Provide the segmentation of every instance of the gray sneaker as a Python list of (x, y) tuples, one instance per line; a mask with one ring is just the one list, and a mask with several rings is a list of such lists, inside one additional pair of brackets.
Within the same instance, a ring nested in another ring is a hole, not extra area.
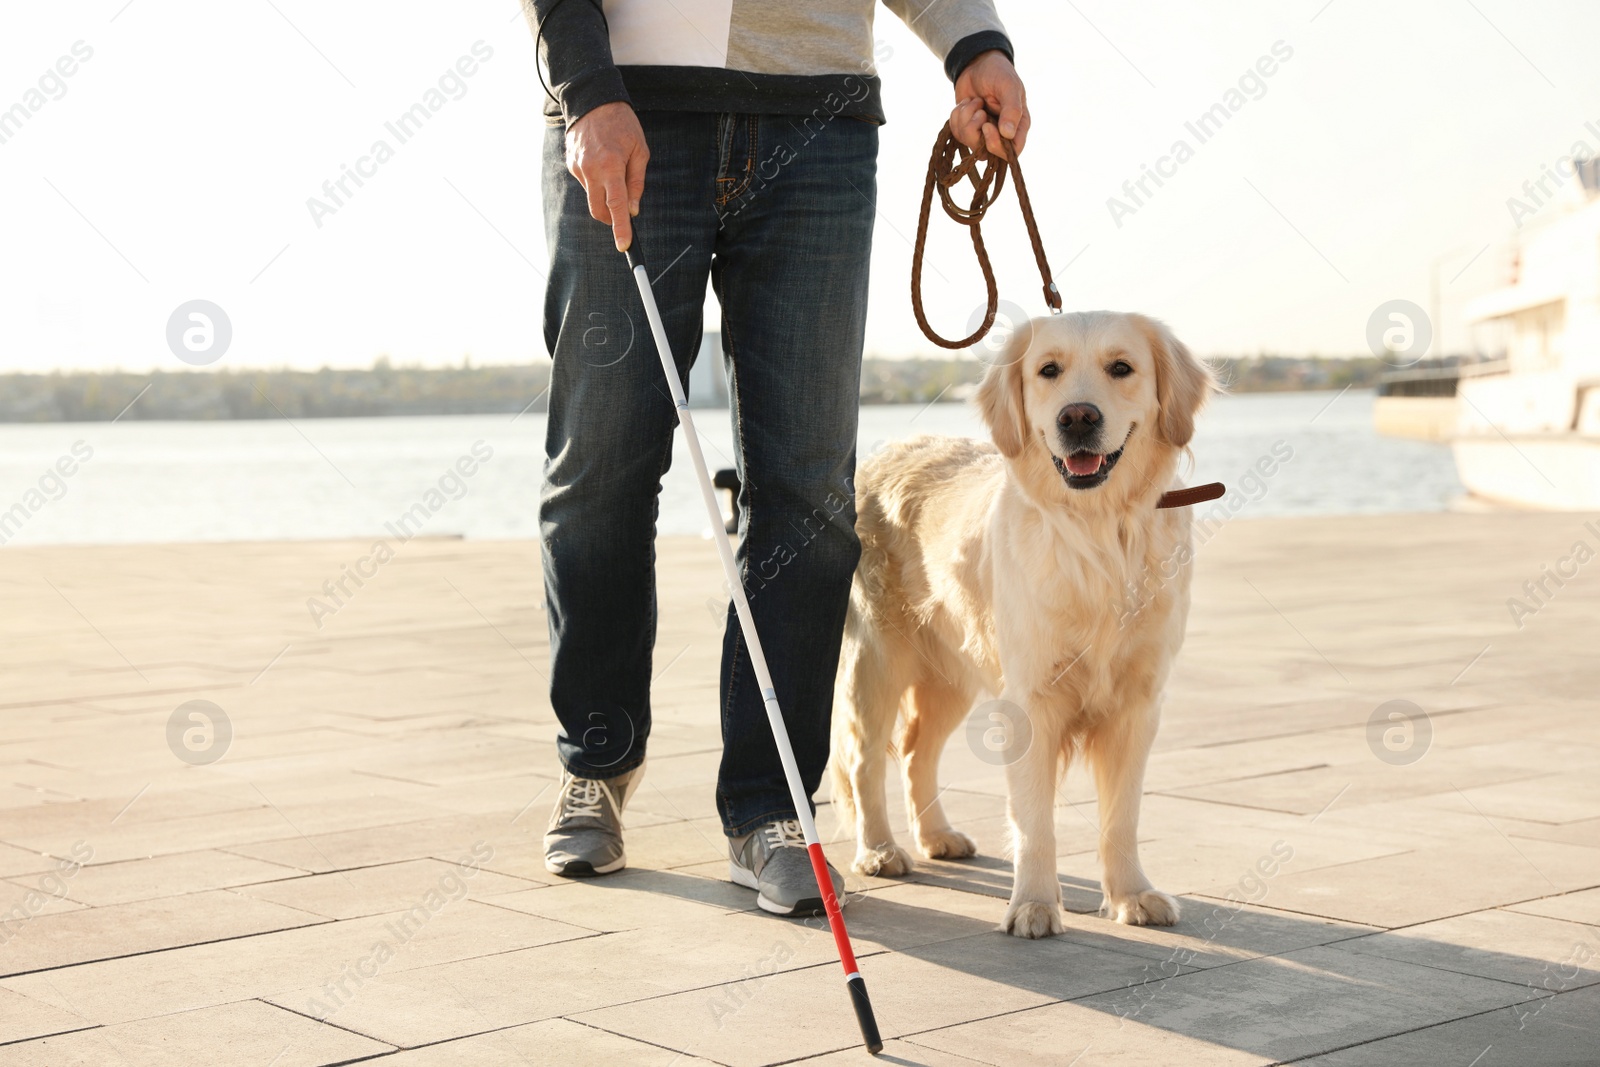
[(564, 877), (588, 877), (612, 873), (626, 866), (622, 837), (622, 812), (630, 796), (642, 780), (644, 767), (642, 763), (630, 772), (610, 779), (589, 779), (563, 773), (560, 793), (544, 838), (546, 870)]
[[(758, 907), (771, 913), (788, 916), (812, 916), (826, 913), (798, 818), (767, 823), (750, 834), (730, 840), (730, 879), (735, 883), (758, 891)], [(828, 868), (840, 908), (844, 906), (844, 881), (830, 863)]]

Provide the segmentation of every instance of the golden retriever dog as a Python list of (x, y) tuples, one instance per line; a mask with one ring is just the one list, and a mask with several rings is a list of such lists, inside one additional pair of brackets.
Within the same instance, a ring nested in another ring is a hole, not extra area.
[(1157, 500), (1174, 482), (1198, 411), (1215, 384), (1210, 372), (1163, 324), (1138, 314), (1092, 312), (1039, 318), (1018, 329), (979, 387), (976, 400), (994, 442), (924, 436), (892, 446), (862, 466), (857, 483), (858, 531), (864, 550), (854, 581), (836, 691), (832, 741), (833, 795), (843, 824), (854, 823), (858, 846), (853, 868), (863, 875), (909, 874), (914, 860), (893, 839), (885, 804), (885, 766), (892, 742), (902, 761), (911, 832), (923, 856), (951, 859), (974, 855), (975, 843), (950, 825), (939, 803), (938, 766), (942, 748), (982, 693), (995, 697), (1013, 837), (1014, 885), (1002, 927), (1016, 936), (1036, 938), (1063, 932), (1054, 818), (1058, 782), (1075, 755), (1092, 765), (1098, 796), (1103, 913), (1122, 923), (1171, 925), (1180, 914), (1177, 900), (1153, 887), (1138, 861), (1137, 828), (1145, 765), (1157, 729), (1163, 686), (1183, 639), (1189, 602), (1191, 521), (1187, 508), (1156, 509)]

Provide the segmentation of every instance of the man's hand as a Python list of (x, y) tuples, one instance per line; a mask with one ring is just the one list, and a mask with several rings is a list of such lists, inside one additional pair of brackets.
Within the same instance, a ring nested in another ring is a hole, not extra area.
[(602, 105), (583, 115), (566, 132), (566, 159), (569, 172), (579, 180), (586, 192), (592, 218), (612, 226), (616, 248), (626, 252), (632, 241), (631, 217), (638, 214), (649, 153), (637, 115), (629, 104), (618, 101)]
[[(949, 119), (949, 128), (953, 135), (983, 158), (993, 155), (1008, 159), (1000, 138), (1010, 138), (1019, 154), (1023, 150), (1031, 121), (1026, 102), (1025, 89), (1011, 62), (1002, 51), (993, 50), (982, 53), (966, 66), (955, 83), (955, 94), (958, 102)], [(998, 115), (998, 127), (993, 117)]]

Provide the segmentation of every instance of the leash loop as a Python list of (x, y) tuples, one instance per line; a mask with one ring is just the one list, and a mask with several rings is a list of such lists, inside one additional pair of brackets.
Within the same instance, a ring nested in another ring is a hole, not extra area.
[[(1014, 174), (1019, 205), (1043, 283), (1043, 297), (1052, 314), (1060, 314), (1063, 303), (1048, 264), (1016, 152), (1010, 139), (1002, 139), (1010, 160), (993, 157), (984, 160), (954, 137), (947, 126), (942, 126), (931, 153), (925, 181), (912, 262), (911, 293), (913, 309), (918, 325), (931, 342), (948, 349), (964, 349), (985, 337), (995, 322), (999, 303), (996, 280), (981, 233), (981, 220), (1003, 192), (1008, 171)], [(956, 341), (942, 337), (929, 324), (923, 306), (921, 288), (922, 269), (933, 195), (936, 188), (944, 214), (969, 230), (986, 288), (986, 314), (976, 332)], [(973, 187), (970, 202), (964, 206), (956, 201), (954, 191), (964, 180)]]

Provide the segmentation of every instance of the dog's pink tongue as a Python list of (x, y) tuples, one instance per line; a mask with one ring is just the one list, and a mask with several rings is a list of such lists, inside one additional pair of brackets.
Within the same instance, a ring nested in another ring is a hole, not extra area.
[(1068, 469), (1072, 474), (1082, 476), (1093, 475), (1098, 471), (1103, 461), (1103, 455), (1094, 453), (1080, 452), (1068, 456), (1065, 462)]

